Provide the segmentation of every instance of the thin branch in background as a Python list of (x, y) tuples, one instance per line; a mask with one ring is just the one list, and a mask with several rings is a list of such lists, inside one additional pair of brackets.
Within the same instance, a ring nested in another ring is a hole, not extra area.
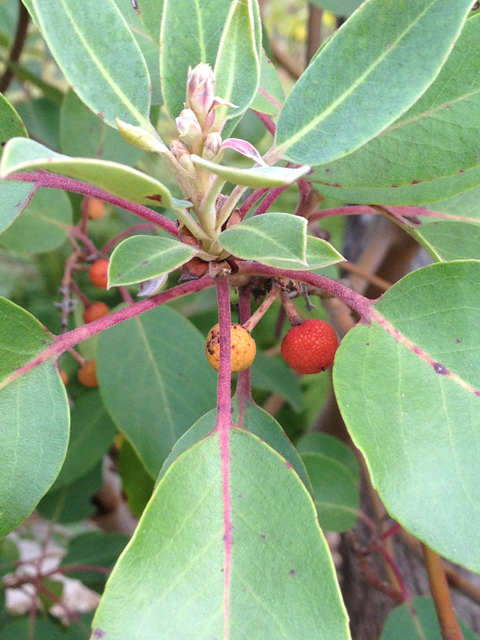
[(306, 60), (306, 67), (308, 65), (322, 43), (321, 32), (323, 12), (323, 9), (309, 2), (308, 32), (307, 37)]
[(271, 117), (265, 114), (255, 110), (253, 110), (253, 111), (271, 134), (273, 136), (275, 136), (276, 128), (276, 126)]
[(90, 306), (91, 302), (89, 299), (79, 287), (73, 279), (72, 279), (70, 283), (70, 287), (73, 292), (77, 295), (84, 306), (86, 307)]
[(250, 210), (269, 190), (269, 188), (259, 188), (252, 192), (246, 199), (242, 205), (239, 210), (241, 216), (241, 220), (243, 220)]
[(132, 297), (128, 291), (124, 286), (120, 286), (119, 289), (120, 292), (124, 301), (125, 302), (129, 305), (135, 304), (134, 303), (134, 301)]
[(19, 60), (25, 44), (27, 35), (30, 17), (29, 13), (24, 4), (19, 1), (19, 15), (15, 37), (4, 74), (0, 82), (0, 93), (5, 94), (14, 76), (13, 70), (9, 63), (16, 64)]
[(284, 186), (278, 187), (271, 190), (269, 194), (266, 196), (262, 202), (257, 208), (253, 215), (260, 215), (266, 213), (270, 207), (275, 201), (290, 185), (286, 185)]
[(270, 46), (274, 60), (281, 66), (285, 69), (294, 80), (298, 80), (304, 71), (302, 67), (287, 53), (283, 47), (282, 47), (272, 38), (270, 41)]
[(137, 231), (143, 230), (147, 230), (156, 231), (157, 227), (151, 223), (140, 223), (123, 231), (118, 234), (107, 243), (101, 250), (100, 254), (106, 254), (110, 252), (119, 242), (126, 238), (131, 236)]
[(344, 261), (337, 264), (339, 267), (344, 270), (359, 276), (377, 287), (383, 291), (387, 291), (392, 285), (392, 284), (381, 278), (371, 273), (359, 266), (355, 264), (348, 261)]
[(465, 640), (454, 611), (451, 596), (443, 566), (442, 560), (439, 555), (427, 546), (422, 543), (422, 547), (432, 595), (440, 624), (443, 640)]

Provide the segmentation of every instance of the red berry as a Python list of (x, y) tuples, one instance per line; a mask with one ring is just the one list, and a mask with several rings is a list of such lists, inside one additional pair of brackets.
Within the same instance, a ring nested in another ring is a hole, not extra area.
[(281, 346), (281, 352), (284, 359), (295, 371), (305, 374), (312, 374), (321, 372), (332, 366), (338, 345), (338, 339), (334, 330), (328, 323), (315, 319), (309, 319), (301, 324), (291, 328), (283, 339)]
[(108, 271), (109, 261), (105, 259), (98, 259), (94, 261), (89, 270), (88, 273), (89, 278), (92, 284), (98, 288), (107, 289), (108, 283)]
[(109, 314), (110, 310), (108, 306), (103, 302), (95, 302), (86, 308), (83, 314), (83, 319), (86, 324), (92, 322), (105, 316)]

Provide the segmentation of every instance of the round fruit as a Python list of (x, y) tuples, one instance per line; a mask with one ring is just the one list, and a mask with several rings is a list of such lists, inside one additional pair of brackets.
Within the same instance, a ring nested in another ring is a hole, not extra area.
[(78, 378), (81, 383), (85, 386), (90, 387), (98, 387), (98, 382), (96, 374), (96, 359), (90, 359), (82, 365), (78, 372)]
[(95, 302), (87, 307), (83, 314), (83, 321), (87, 324), (103, 317), (109, 314), (110, 310), (108, 306), (103, 302)]
[(305, 374), (314, 374), (325, 370), (332, 366), (338, 345), (338, 338), (332, 326), (325, 322), (317, 319), (311, 319), (291, 328), (285, 336), (281, 345), (281, 353), (284, 359), (295, 371)]
[(68, 375), (63, 369), (59, 369), (59, 374), (64, 385), (67, 385), (68, 383)]
[(108, 283), (108, 271), (109, 261), (105, 259), (98, 259), (94, 261), (89, 270), (88, 273), (89, 278), (92, 284), (98, 288), (107, 289)]
[[(256, 345), (255, 341), (247, 331), (240, 324), (231, 324), (231, 372), (239, 372), (244, 370), (251, 366), (255, 358), (256, 352)], [(216, 324), (210, 331), (207, 337), (206, 346), (206, 356), (211, 366), (218, 371), (220, 363), (220, 331), (219, 324)]]
[(100, 200), (96, 198), (90, 197), (88, 201), (87, 208), (87, 214), (89, 219), (93, 220), (97, 220), (103, 217), (105, 211), (105, 207), (104, 203)]

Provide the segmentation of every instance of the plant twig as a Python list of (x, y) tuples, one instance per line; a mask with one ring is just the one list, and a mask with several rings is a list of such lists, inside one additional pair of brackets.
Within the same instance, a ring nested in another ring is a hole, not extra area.
[(443, 640), (464, 640), (464, 637), (453, 609), (453, 605), (450, 592), (442, 562), (440, 556), (426, 545), (422, 543), (423, 552), (432, 595), (440, 624)]
[(306, 65), (308, 65), (322, 43), (321, 36), (322, 19), (323, 15), (323, 9), (309, 2), (308, 32), (307, 37)]
[(267, 212), (269, 208), (275, 201), (290, 185), (284, 185), (286, 186), (279, 187), (272, 189), (268, 195), (264, 199), (260, 205), (257, 208), (254, 214), (255, 216), (258, 215), (263, 214)]
[(0, 93), (5, 94), (14, 76), (14, 72), (10, 64), (16, 64), (19, 60), (25, 44), (28, 30), (30, 16), (28, 11), (23, 3), (19, 0), (19, 15), (15, 37), (12, 47), (10, 51), (9, 58), (4, 74), (0, 82)]
[(49, 187), (91, 196), (127, 210), (144, 219), (162, 228), (169, 233), (177, 237), (179, 234), (175, 223), (164, 216), (154, 211), (143, 205), (130, 202), (122, 198), (113, 195), (99, 188), (80, 181), (44, 171), (39, 169), (39, 171), (20, 173), (14, 173), (8, 176), (8, 180), (15, 180), (34, 183), (39, 187)]
[(239, 210), (241, 216), (241, 220), (243, 220), (250, 210), (269, 190), (269, 188), (260, 188), (253, 191), (246, 199), (242, 205)]

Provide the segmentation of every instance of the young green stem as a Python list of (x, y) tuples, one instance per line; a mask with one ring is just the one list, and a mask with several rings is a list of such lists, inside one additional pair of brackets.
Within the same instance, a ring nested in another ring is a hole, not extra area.
[(431, 593), (434, 600), (443, 638), (445, 640), (464, 640), (464, 637), (453, 609), (453, 605), (442, 561), (439, 555), (422, 543), (424, 558), (429, 580)]
[(225, 179), (220, 176), (215, 176), (212, 181), (208, 190), (200, 206), (200, 208), (197, 214), (199, 218), (202, 227), (211, 239), (215, 239), (219, 229), (217, 221), (216, 209), (215, 205), (216, 205), (217, 198), (220, 194), (222, 189), (225, 184)]

